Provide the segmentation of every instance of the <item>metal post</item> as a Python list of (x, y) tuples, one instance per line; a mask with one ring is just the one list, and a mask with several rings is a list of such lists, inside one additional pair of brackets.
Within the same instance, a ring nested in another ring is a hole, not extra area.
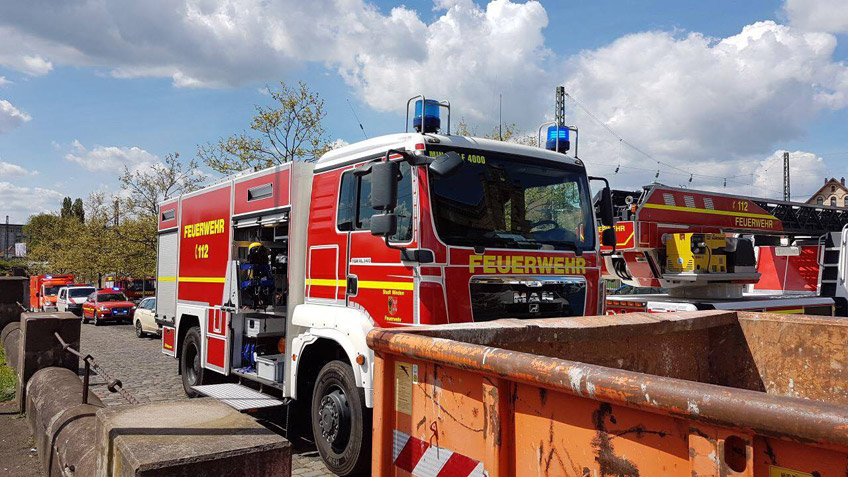
[(8, 214), (7, 216), (6, 214), (5, 229), (4, 252), (4, 257), (7, 258), (9, 257), (9, 227), (10, 223)]
[(784, 162), (784, 179), (783, 196), (783, 200), (787, 202), (791, 200), (790, 187), (790, 170), (789, 161), (790, 155), (788, 151), (786, 151), (783, 156)]
[(84, 361), (85, 364), (83, 381), (83, 385), (82, 404), (88, 404), (89, 379), (90, 375), (90, 364), (87, 358)]

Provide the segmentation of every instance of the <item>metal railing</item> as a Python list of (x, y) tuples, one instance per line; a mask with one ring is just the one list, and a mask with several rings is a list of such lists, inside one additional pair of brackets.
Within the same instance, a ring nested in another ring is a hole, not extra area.
[(57, 331), (53, 334), (62, 346), (63, 350), (68, 352), (76, 356), (84, 361), (84, 367), (82, 398), (82, 403), (87, 405), (91, 369), (93, 368), (96, 374), (105, 379), (108, 390), (113, 393), (118, 392), (127, 401), (132, 404), (139, 404), (139, 401), (130, 393), (124, 389), (120, 380), (111, 377), (106, 372), (94, 359), (91, 355), (83, 355), (77, 350), (71, 348), (69, 344), (64, 341)]

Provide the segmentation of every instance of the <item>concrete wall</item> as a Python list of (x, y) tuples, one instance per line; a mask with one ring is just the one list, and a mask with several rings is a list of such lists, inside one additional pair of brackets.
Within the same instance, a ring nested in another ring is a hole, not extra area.
[(0, 277), (0, 331), (9, 323), (18, 321), (23, 310), (18, 304), (19, 303), (27, 308), (29, 301), (29, 281), (27, 277)]

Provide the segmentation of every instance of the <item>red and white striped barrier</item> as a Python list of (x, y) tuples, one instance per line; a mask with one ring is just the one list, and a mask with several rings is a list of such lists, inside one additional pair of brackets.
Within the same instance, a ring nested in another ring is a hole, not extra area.
[(393, 464), (417, 477), (485, 477), (489, 475), (484, 469), (483, 463), (445, 448), (437, 446), (394, 429), (393, 456)]

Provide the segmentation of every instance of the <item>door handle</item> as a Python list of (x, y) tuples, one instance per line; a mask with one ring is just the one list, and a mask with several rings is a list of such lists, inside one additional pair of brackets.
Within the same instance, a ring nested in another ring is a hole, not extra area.
[(354, 276), (348, 276), (346, 285), (347, 293), (350, 295), (356, 295), (358, 291), (358, 278)]

